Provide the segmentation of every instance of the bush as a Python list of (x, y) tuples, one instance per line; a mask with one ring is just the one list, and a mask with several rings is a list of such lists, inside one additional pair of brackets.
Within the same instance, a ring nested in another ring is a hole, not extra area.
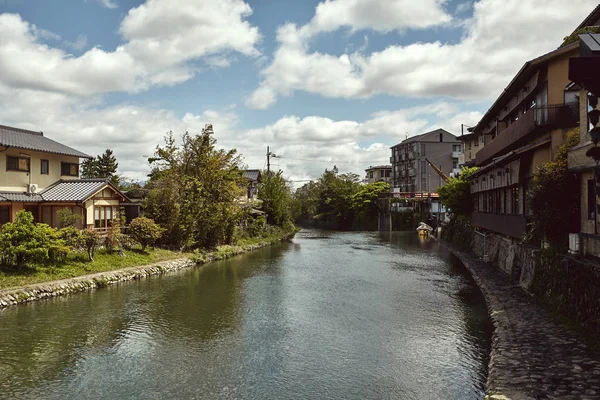
[(88, 255), (89, 261), (93, 261), (96, 249), (100, 245), (101, 241), (100, 236), (97, 231), (91, 230), (85, 230), (81, 232), (81, 241)]
[(61, 208), (57, 213), (57, 217), (59, 224), (62, 228), (71, 227), (82, 220), (82, 216), (73, 212), (68, 208)]
[(81, 250), (84, 246), (82, 242), (82, 234), (80, 230), (72, 226), (68, 226), (63, 228), (58, 231), (58, 237), (64, 241), (65, 245), (71, 248), (72, 250), (77, 251)]
[(109, 229), (108, 229), (104, 238), (104, 247), (108, 253), (113, 253), (118, 251), (122, 246), (123, 239), (123, 235), (121, 231), (121, 225), (119, 220), (114, 219), (111, 223)]
[(0, 233), (0, 262), (4, 267), (15, 266), (21, 268), (31, 263), (44, 264), (54, 263), (64, 261), (68, 249), (58, 235), (57, 230), (45, 224), (34, 224), (34, 220), (31, 213), (23, 210), (17, 213), (15, 222), (5, 224)]
[(132, 238), (138, 242), (139, 242), (142, 247), (142, 251), (144, 251), (148, 245), (152, 245), (161, 237), (164, 230), (159, 226), (151, 219), (143, 217), (138, 217), (131, 222), (129, 226), (129, 232)]

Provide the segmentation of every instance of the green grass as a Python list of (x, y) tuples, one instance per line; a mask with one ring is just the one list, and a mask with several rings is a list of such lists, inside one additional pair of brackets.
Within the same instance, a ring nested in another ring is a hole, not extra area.
[(83, 275), (149, 264), (161, 261), (180, 258), (189, 256), (189, 254), (156, 248), (157, 249), (148, 249), (144, 252), (135, 249), (131, 250), (124, 250), (124, 256), (116, 254), (109, 254), (103, 251), (98, 251), (93, 262), (87, 261), (87, 255), (78, 253), (70, 255), (64, 265), (50, 267), (44, 267), (40, 266), (27, 268), (22, 270), (8, 271), (0, 271), (0, 289), (4, 289), (14, 287), (18, 287), (26, 285), (70, 278)]

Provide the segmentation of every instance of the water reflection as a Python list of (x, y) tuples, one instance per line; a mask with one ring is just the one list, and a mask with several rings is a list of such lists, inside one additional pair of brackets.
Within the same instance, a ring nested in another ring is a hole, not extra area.
[(245, 256), (174, 274), (115, 286), (103, 290), (6, 309), (0, 313), (0, 398), (127, 398), (286, 399), (481, 398), (489, 349), (490, 327), (482, 297), (458, 261), (431, 240), (422, 240), (414, 233), (347, 233), (304, 231), (293, 242), (270, 247)]

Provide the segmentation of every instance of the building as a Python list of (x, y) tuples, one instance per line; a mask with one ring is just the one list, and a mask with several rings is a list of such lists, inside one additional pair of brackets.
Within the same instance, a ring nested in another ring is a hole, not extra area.
[(0, 125), (0, 224), (14, 221), (17, 211), (26, 210), (32, 213), (35, 221), (45, 223), (54, 227), (60, 227), (57, 215), (59, 210), (66, 208), (81, 216), (81, 221), (76, 227), (85, 228), (106, 229), (112, 220), (119, 217), (121, 202), (128, 202), (128, 198), (109, 182), (103, 179), (79, 179), (79, 159), (91, 157), (77, 150), (45, 137), (43, 133)]
[(579, 125), (579, 90), (572, 85), (568, 77), (569, 59), (578, 55), (579, 43), (573, 43), (541, 56), (526, 63), (474, 128), (464, 143), (471, 142), (470, 157), (474, 156), (474, 164), (481, 168), (470, 178), (475, 207), (472, 217), (473, 226), (520, 240), (526, 232), (527, 216), (530, 212), (527, 203), (527, 191), (534, 173), (538, 167), (553, 159), (557, 150), (564, 142), (567, 132)]
[(242, 200), (246, 202), (250, 202), (255, 200), (258, 192), (258, 188), (262, 180), (262, 175), (260, 170), (256, 169), (249, 170), (243, 170), (243, 176), (246, 180), (247, 186), (246, 184), (246, 189), (245, 194)]
[[(598, 155), (594, 158), (593, 152), (598, 143), (598, 137), (592, 138), (590, 131), (591, 125), (588, 116), (590, 110), (599, 110), (598, 99), (600, 95), (600, 34), (586, 34), (580, 36), (580, 56), (570, 59), (569, 76), (575, 86), (581, 89), (579, 98), (581, 102), (580, 113), (580, 143), (568, 150), (568, 164), (569, 172), (575, 173), (579, 181), (580, 195), (580, 202), (579, 241), (570, 244), (571, 249), (586, 255), (600, 256), (600, 235), (598, 211), (598, 188), (600, 180), (600, 173), (597, 169), (598, 164), (595, 158), (599, 159)], [(600, 6), (597, 9), (600, 14)], [(600, 19), (600, 15), (596, 18)]]
[(381, 165), (379, 166), (371, 166), (365, 170), (366, 174), (365, 179), (366, 183), (383, 182), (391, 183), (392, 179), (392, 165)]
[(441, 171), (448, 175), (459, 171), (459, 159), (461, 152), (461, 142), (452, 134), (442, 129), (436, 130), (418, 135), (405, 140), (391, 148), (392, 154), (390, 159), (392, 166), (392, 182), (393, 192), (408, 193), (426, 193), (435, 192), (444, 183), (440, 176), (431, 168), (426, 159), (437, 166)]

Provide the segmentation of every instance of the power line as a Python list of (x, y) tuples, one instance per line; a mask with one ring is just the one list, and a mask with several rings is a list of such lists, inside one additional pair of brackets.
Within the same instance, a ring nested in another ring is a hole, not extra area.
[(279, 156), (279, 158), (286, 160), (298, 161), (315, 162), (329, 163), (336, 164), (368, 164), (381, 163), (381, 160), (373, 161), (338, 161), (326, 160), (306, 159), (302, 159), (290, 158), (283, 156)]

